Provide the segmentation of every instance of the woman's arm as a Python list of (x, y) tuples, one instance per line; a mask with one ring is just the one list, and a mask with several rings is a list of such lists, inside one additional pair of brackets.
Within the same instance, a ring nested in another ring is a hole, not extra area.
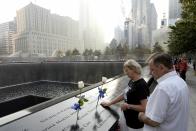
[(112, 100), (108, 102), (105, 101), (101, 102), (101, 105), (104, 106), (110, 106), (119, 102), (123, 100), (124, 100), (123, 92), (122, 94)]
[(130, 109), (140, 112), (145, 112), (146, 105), (147, 103), (147, 99), (144, 99), (139, 102), (142, 104), (138, 105), (135, 105), (131, 104), (123, 103), (121, 107), (122, 110)]

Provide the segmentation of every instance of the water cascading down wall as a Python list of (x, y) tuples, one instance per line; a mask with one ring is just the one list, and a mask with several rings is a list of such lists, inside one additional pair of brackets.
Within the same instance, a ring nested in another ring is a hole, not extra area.
[(104, 62), (106, 61), (101, 62), (97, 62), (93, 61), (94, 62), (59, 62), (37, 63), (26, 63), (4, 64), (0, 64), (0, 87), (3, 87), (18, 84), (37, 81), (44, 80), (56, 81), (65, 82), (77, 82), (82, 80), (86, 83), (91, 84), (101, 81), (101, 77), (104, 76), (110, 78), (123, 73), (123, 62), (118, 61), (114, 62)]

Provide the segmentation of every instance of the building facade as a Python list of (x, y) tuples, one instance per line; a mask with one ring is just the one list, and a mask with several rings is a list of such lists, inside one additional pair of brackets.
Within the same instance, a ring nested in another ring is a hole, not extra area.
[(45, 56), (51, 56), (54, 51), (59, 50), (64, 51), (71, 50), (75, 48), (79, 49), (80, 47), (79, 41), (78, 26), (78, 22), (68, 17), (60, 16), (55, 14), (51, 14), (49, 10), (41, 7), (31, 3), (30, 4), (19, 10), (18, 9), (16, 18), (17, 26), (17, 32), (14, 38), (15, 48), (16, 52), (22, 52), (32, 54), (42, 54)]
[(97, 20), (97, 14), (96, 12), (98, 11), (96, 7), (96, 1), (99, 1), (97, 0), (80, 0), (79, 17), (79, 38), (82, 43), (83, 47), (83, 51), (85, 49), (99, 50), (103, 50), (105, 48), (104, 45), (104, 33), (102, 28), (99, 24)]
[(13, 37), (16, 32), (16, 25), (15, 21), (11, 21), (9, 22), (8, 22), (0, 24), (0, 55), (3, 56), (7, 56), (13, 53), (14, 51), (14, 45), (12, 39), (13, 41)]
[(115, 27), (114, 32), (114, 37), (117, 41), (119, 43), (124, 43), (125, 42), (124, 39), (124, 34), (123, 30), (120, 26), (116, 26), (118, 27)]
[(161, 20), (161, 28), (166, 27), (167, 27), (167, 20), (164, 12), (163, 14), (163, 18)]
[(153, 4), (150, 3), (150, 0), (131, 0), (131, 7), (129, 15), (125, 22), (125, 38), (128, 42), (130, 48), (134, 48), (141, 47), (149, 48), (151, 46), (152, 38), (152, 30), (156, 29), (157, 23), (157, 15), (156, 10)]
[(150, 43), (149, 47), (151, 47), (153, 45), (152, 36), (152, 32), (155, 30), (157, 30), (157, 21), (158, 15), (155, 8), (154, 4), (151, 3), (150, 6), (150, 10), (149, 14), (150, 18), (149, 16), (149, 20), (148, 24), (149, 22), (148, 28), (149, 26), (149, 31), (150, 37), (149, 35), (150, 39)]
[(174, 25), (177, 19), (180, 18), (181, 18), (181, 13), (182, 9), (181, 8), (181, 3), (180, 5), (179, 0), (169, 0), (169, 17), (168, 24), (170, 25)]

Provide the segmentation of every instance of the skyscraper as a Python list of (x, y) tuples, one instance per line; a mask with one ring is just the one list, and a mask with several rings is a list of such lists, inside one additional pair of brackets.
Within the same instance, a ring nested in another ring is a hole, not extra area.
[(179, 0), (169, 0), (169, 23), (168, 21), (169, 25), (174, 25), (177, 19), (177, 18), (181, 18), (181, 9), (182, 11), (181, 7), (181, 3), (180, 5)]
[(152, 32), (157, 29), (157, 21), (158, 15), (156, 10), (154, 4), (151, 3), (150, 5), (149, 16), (150, 16), (148, 20), (149, 20), (148, 25), (149, 29), (148, 32), (149, 30), (150, 43), (149, 47), (151, 47), (153, 43), (152, 42)]
[(165, 16), (165, 13), (163, 13), (163, 19), (161, 19), (161, 28), (162, 28), (167, 26), (167, 20)]
[[(128, 29), (128, 43), (130, 48), (143, 47), (150, 47), (151, 42), (152, 30), (153, 30), (157, 27), (153, 26), (153, 23), (158, 23), (157, 22), (157, 14), (153, 4), (150, 3), (150, 0), (131, 0), (131, 6), (128, 21), (126, 20), (128, 23), (128, 25), (126, 22), (126, 26)], [(154, 24), (156, 25), (158, 24)], [(126, 35), (125, 36), (126, 38)]]
[(103, 47), (104, 41), (103, 31), (101, 27), (97, 21), (96, 11), (98, 11), (96, 7), (96, 1), (98, 0), (80, 0), (80, 7), (79, 12), (80, 10), (79, 17), (79, 37), (81, 42), (82, 40), (83, 44), (83, 49), (93, 49), (93, 50), (97, 49), (102, 50), (104, 46)]
[(14, 33), (16, 32), (16, 25), (15, 21), (12, 21), (8, 22), (0, 24), (0, 55), (5, 56), (12, 54), (14, 51), (14, 45), (12, 40), (13, 40)]
[(117, 26), (114, 30), (114, 38), (118, 41), (116, 42), (120, 43), (124, 41), (124, 35), (123, 28), (122, 30), (120, 26)]

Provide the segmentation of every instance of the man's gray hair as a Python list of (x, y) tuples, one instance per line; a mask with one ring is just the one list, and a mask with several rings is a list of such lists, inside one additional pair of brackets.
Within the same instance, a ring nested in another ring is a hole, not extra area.
[(154, 57), (153, 56), (153, 60), (152, 58), (154, 64), (156, 65), (161, 64), (168, 68), (169, 69), (173, 69), (173, 65), (172, 58), (169, 54), (163, 53), (161, 53), (159, 54)]
[(146, 63), (148, 63), (155, 57), (161, 53), (154, 53), (152, 54), (147, 58)]
[(135, 71), (136, 73), (141, 74), (142, 70), (141, 65), (139, 63), (132, 59), (127, 60), (124, 64), (124, 67), (128, 67), (130, 69)]

